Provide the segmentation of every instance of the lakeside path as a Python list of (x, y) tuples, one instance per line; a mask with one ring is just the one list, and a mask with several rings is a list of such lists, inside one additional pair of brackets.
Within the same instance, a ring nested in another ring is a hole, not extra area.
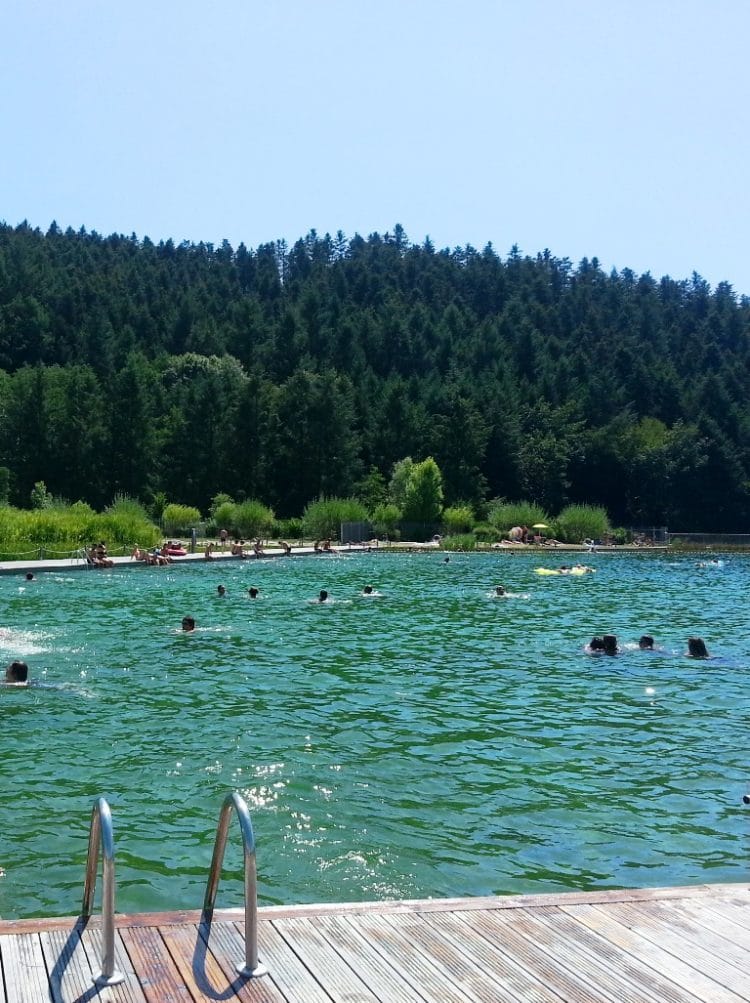
[[(592, 551), (588, 547), (578, 544), (560, 544), (553, 546), (521, 544), (504, 544), (484, 547), (470, 553), (495, 554), (507, 553), (534, 554), (548, 558), (555, 554), (587, 554), (591, 556), (608, 553), (647, 553), (668, 551), (667, 545), (634, 546), (629, 545), (611, 546), (598, 546)], [(294, 546), (290, 554), (279, 548), (267, 547), (259, 558), (252, 554), (244, 559), (216, 549), (210, 561), (205, 558), (202, 550), (172, 559), (171, 567), (193, 562), (212, 563), (223, 561), (252, 563), (256, 561), (287, 557), (320, 556), (326, 558), (332, 555), (315, 551), (312, 546)], [(80, 570), (100, 573), (110, 569), (90, 567), (82, 556), (64, 558), (9, 561), (0, 562), (0, 575), (60, 571)], [(334, 547), (332, 556), (362, 553), (417, 552), (443, 552), (438, 544), (413, 542), (383, 543), (374, 544), (350, 544)], [(127, 556), (110, 558), (116, 567), (144, 568), (154, 566)], [(455, 551), (444, 551), (449, 555)]]
[(91, 981), (101, 967), (101, 932), (98, 917), (84, 927), (77, 919), (0, 921), (1, 1003), (64, 1003), (105, 1000), (115, 1003), (204, 1003), (217, 1000), (251, 1003), (533, 1003), (738, 1003), (750, 1000), (750, 890), (745, 884), (499, 897), (260, 908), (258, 918), (259, 957), (269, 973), (251, 981), (237, 974), (235, 966), (244, 959), (243, 910), (216, 910), (210, 927), (198, 911), (115, 916), (115, 964), (126, 980), (115, 987), (97, 988)]

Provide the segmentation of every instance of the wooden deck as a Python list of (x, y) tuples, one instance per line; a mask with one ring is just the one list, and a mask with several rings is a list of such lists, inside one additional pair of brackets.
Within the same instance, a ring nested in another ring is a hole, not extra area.
[(686, 888), (405, 902), (261, 908), (258, 953), (270, 973), (253, 981), (237, 976), (234, 966), (245, 958), (241, 910), (217, 911), (209, 930), (198, 913), (145, 914), (116, 917), (116, 964), (128, 977), (117, 987), (97, 989), (91, 975), (99, 971), (100, 932), (96, 920), (83, 929), (73, 920), (0, 921), (1, 1002), (10, 1003), (105, 1000), (132, 1003), (181, 1003), (240, 1000), (249, 1003), (532, 1003), (674, 1003), (750, 1001), (750, 887), (743, 885), (709, 885)]

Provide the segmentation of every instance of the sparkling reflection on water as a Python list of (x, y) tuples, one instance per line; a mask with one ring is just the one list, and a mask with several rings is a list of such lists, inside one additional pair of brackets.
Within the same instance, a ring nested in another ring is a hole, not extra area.
[[(453, 555), (447, 565), (440, 554), (373, 554), (39, 575), (31, 584), (18, 575), (0, 579), (4, 613), (0, 656), (28, 660), (36, 684), (27, 691), (0, 689), (3, 798), (0, 807), (0, 916), (69, 915), (79, 908), (91, 804), (99, 794), (108, 797), (116, 824), (119, 911), (198, 908), (202, 902), (219, 808), (227, 790), (238, 789), (250, 804), (258, 843), (259, 892), (263, 904), (466, 895), (745, 880), (748, 855), (747, 762), (748, 591), (750, 558), (728, 555), (720, 567), (698, 567), (696, 559), (649, 555), (594, 555), (596, 574), (581, 578), (539, 577), (539, 556), (519, 554)], [(616, 658), (592, 658), (582, 648), (593, 633), (616, 632), (623, 649)], [(683, 657), (688, 634), (703, 636), (714, 658), (702, 663)], [(224, 877), (218, 904), (240, 905), (241, 882)], [(240, 874), (239, 832), (232, 828), (225, 874)], [(653, 634), (661, 650), (642, 653), (634, 645), (641, 633)], [(177, 630), (186, 612), (199, 622), (193, 636)], [(491, 599), (492, 587), (501, 581), (514, 595)], [(335, 601), (321, 606), (310, 601), (323, 587)], [(371, 598), (359, 594), (368, 582), (383, 594)], [(260, 599), (247, 599), (249, 585), (260, 587)]]

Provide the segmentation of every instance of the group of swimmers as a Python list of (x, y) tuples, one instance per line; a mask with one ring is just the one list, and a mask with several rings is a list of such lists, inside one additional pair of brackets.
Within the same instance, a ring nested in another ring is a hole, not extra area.
[[(184, 616), (181, 622), (181, 628), (183, 632), (193, 632), (196, 628), (196, 621), (194, 617), (190, 616)], [(329, 602), (330, 598), (328, 591), (321, 588), (317, 598), (310, 601), (315, 604), (321, 604)], [(381, 594), (375, 590), (371, 584), (367, 584), (362, 588), (361, 596), (380, 596)], [(248, 597), (252, 600), (259, 598), (260, 592), (258, 588), (254, 586), (247, 590)], [(222, 584), (217, 585), (217, 598), (225, 598), (228, 594), (226, 587)]]
[[(595, 654), (615, 655), (619, 653), (620, 649), (615, 635), (605, 634), (606, 635), (593, 637), (585, 649), (590, 653)], [(710, 658), (707, 648), (703, 639), (699, 637), (688, 637), (688, 644), (687, 657), (702, 659)], [(654, 638), (649, 635), (642, 635), (638, 642), (638, 649), (643, 650), (654, 650)]]
[[(254, 600), (258, 598), (259, 594), (259, 589), (253, 586), (247, 590), (249, 598)], [(228, 594), (225, 586), (221, 584), (217, 586), (217, 593), (218, 597), (223, 598)]]

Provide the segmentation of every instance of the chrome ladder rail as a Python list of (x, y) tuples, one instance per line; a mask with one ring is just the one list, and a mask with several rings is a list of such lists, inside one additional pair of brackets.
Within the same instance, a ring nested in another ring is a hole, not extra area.
[(257, 878), (255, 843), (253, 829), (247, 804), (238, 792), (226, 795), (220, 814), (210, 871), (204, 900), (203, 915), (210, 926), (220, 877), (232, 808), (236, 811), (243, 839), (244, 873), (245, 947), (245, 964), (237, 964), (236, 971), (247, 977), (259, 977), (267, 973), (267, 968), (258, 961)]
[(84, 923), (88, 922), (92, 912), (100, 848), (102, 859), (102, 957), (101, 972), (92, 979), (96, 985), (115, 985), (123, 982), (126, 976), (115, 968), (114, 941), (115, 881), (114, 854), (114, 838), (110, 807), (105, 798), (101, 797), (94, 804), (92, 810), (86, 871), (81, 914)]

